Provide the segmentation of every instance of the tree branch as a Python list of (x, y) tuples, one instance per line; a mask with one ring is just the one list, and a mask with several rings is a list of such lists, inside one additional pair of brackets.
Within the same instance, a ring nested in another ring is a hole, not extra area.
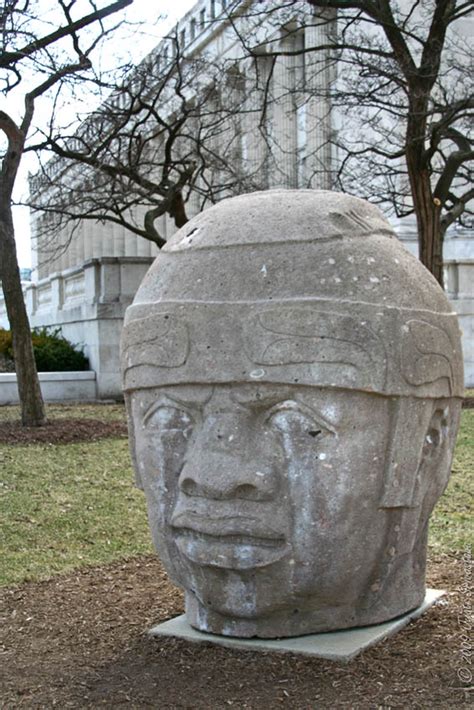
[(60, 39), (69, 36), (83, 28), (116, 12), (132, 4), (133, 0), (118, 0), (116, 2), (81, 18), (71, 24), (63, 26), (51, 33), (33, 41), (19, 50), (9, 52), (5, 52), (0, 55), (0, 68), (7, 68), (14, 63), (32, 55), (38, 51), (52, 45)]

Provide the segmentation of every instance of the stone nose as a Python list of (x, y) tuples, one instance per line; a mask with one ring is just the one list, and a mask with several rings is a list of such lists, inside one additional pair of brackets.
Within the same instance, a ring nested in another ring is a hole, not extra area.
[(278, 479), (275, 462), (270, 451), (266, 452), (264, 446), (256, 448), (255, 433), (245, 417), (221, 414), (206, 420), (188, 450), (185, 464), (179, 477), (179, 488), (185, 495), (215, 499), (242, 499), (262, 501), (273, 499), (278, 488)]

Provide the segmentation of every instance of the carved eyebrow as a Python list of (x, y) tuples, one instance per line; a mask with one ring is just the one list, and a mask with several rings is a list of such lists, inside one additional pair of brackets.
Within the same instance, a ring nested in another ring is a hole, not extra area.
[(164, 390), (162, 394), (164, 397), (172, 402), (187, 406), (204, 405), (210, 400), (213, 391), (213, 387), (208, 387), (202, 392), (203, 387), (200, 387), (201, 392), (190, 390), (189, 393), (180, 391), (176, 393), (172, 390), (170, 391)]
[(146, 423), (151, 416), (162, 406), (174, 406), (178, 405), (186, 409), (191, 409), (196, 406), (206, 404), (209, 400), (212, 394), (212, 388), (209, 388), (209, 392), (205, 391), (205, 396), (197, 396), (198, 392), (191, 393), (195, 396), (187, 396), (188, 393), (181, 393), (177, 394), (172, 391), (162, 390), (157, 397), (156, 400), (149, 405), (143, 415), (143, 422)]
[(162, 395), (148, 407), (144, 413), (142, 420), (145, 425), (148, 421), (159, 408), (166, 405), (175, 404), (175, 403), (170, 401), (167, 397)]
[(274, 414), (280, 411), (295, 411), (301, 413), (307, 417), (312, 419), (331, 433), (337, 437), (337, 431), (333, 425), (327, 421), (327, 419), (318, 411), (312, 407), (297, 400), (286, 400), (275, 404), (267, 414), (267, 417), (271, 417)]

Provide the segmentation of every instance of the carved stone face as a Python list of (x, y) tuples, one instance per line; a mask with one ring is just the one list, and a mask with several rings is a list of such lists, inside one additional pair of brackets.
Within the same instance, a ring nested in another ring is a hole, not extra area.
[(226, 200), (194, 218), (167, 243), (146, 276), (126, 317), (122, 346), (122, 366), (137, 483), (145, 490), (154, 542), (171, 578), (185, 589), (187, 621), (201, 630), (237, 636), (281, 637), (379, 623), (414, 609), (423, 600), (428, 518), (447, 481), (460, 411), (463, 378), (459, 328), (447, 298), (429, 273), (400, 244), (378, 209), (366, 202), (345, 195), (307, 190), (259, 193)]
[(189, 608), (194, 610), (196, 626), (219, 633), (273, 635), (271, 630), (278, 626), (280, 635), (300, 634), (305, 627), (326, 628), (330, 622), (341, 628), (361, 623), (365, 606), (385, 583), (395, 554), (401, 519), (380, 505), (393, 399), (357, 392), (285, 385), (228, 385), (182, 385), (135, 391), (131, 400), (139, 474), (145, 490), (155, 545), (175, 581), (187, 590)]

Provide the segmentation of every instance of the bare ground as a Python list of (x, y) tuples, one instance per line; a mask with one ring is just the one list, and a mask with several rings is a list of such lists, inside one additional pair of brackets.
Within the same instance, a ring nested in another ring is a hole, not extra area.
[(371, 649), (347, 665), (299, 656), (231, 650), (209, 645), (197, 645), (179, 640), (149, 638), (145, 632), (152, 624), (182, 613), (182, 595), (169, 583), (159, 562), (151, 557), (141, 558), (3, 590), (0, 597), (5, 615), (2, 625), (1, 672), (3, 707), (48, 708), (126, 707), (135, 708), (311, 708), (447, 708), (469, 706), (469, 698), (457, 673), (466, 664), (461, 657), (462, 633), (461, 605), (462, 561), (443, 556), (430, 563), (429, 584), (449, 590), (444, 600), (392, 638)]
[(23, 445), (41, 443), (61, 444), (76, 443), (84, 441), (93, 441), (109, 437), (127, 437), (127, 426), (125, 422), (119, 421), (105, 421), (98, 419), (87, 419), (59, 418), (49, 420), (41, 427), (23, 427), (19, 420), (5, 420), (0, 422), (0, 444)]

